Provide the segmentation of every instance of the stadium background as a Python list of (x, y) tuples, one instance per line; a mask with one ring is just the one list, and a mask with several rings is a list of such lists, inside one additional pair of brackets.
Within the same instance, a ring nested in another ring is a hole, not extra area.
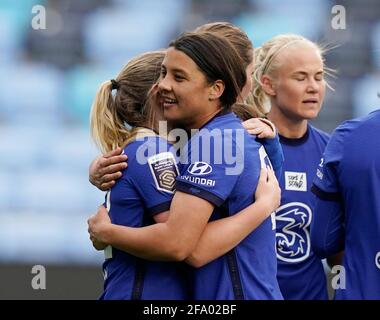
[[(336, 92), (328, 91), (323, 110), (314, 125), (330, 133), (341, 121), (367, 113), (380, 105), (377, 94), (380, 90), (380, 2), (376, 0), (347, 0), (343, 1), (315, 0), (115, 0), (19, 0), (1, 0), (0, 5), (0, 299), (96, 299), (102, 290), (102, 276), (101, 272), (102, 254), (93, 250), (87, 235), (86, 219), (103, 199), (103, 194), (88, 183), (88, 164), (98, 153), (89, 136), (88, 115), (97, 87), (102, 81), (113, 78), (124, 63), (133, 56), (144, 51), (165, 47), (170, 40), (180, 33), (210, 21), (229, 21), (239, 26), (248, 33), (256, 47), (277, 33), (292, 32), (301, 34), (311, 39), (337, 47), (327, 54), (327, 65), (337, 70), (337, 78), (330, 81)], [(338, 3), (346, 8), (346, 30), (334, 30), (331, 25), (332, 7)], [(46, 30), (34, 30), (31, 26), (33, 5), (43, 5), (47, 11)], [(31, 270), (34, 265), (43, 265), (46, 269), (46, 290), (33, 290), (31, 284), (33, 276)]]

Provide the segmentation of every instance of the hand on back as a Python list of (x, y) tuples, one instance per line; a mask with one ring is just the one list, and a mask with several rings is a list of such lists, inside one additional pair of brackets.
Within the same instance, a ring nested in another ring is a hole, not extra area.
[(105, 191), (109, 190), (115, 183), (116, 180), (122, 176), (121, 171), (127, 168), (127, 155), (121, 154), (122, 150), (120, 147), (103, 155), (98, 156), (91, 164), (89, 170), (89, 181), (100, 190)]

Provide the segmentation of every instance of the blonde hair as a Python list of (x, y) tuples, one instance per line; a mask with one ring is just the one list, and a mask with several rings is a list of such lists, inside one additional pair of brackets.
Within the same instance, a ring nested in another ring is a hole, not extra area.
[[(160, 75), (161, 64), (164, 58), (165, 53), (162, 51), (155, 51), (142, 54), (129, 61), (116, 78), (114, 83), (110, 80), (102, 83), (97, 93), (92, 106), (90, 117), (91, 134), (93, 139), (102, 152), (107, 152), (119, 147), (123, 147), (137, 135), (137, 127), (142, 126), (154, 129), (156, 121), (155, 116), (156, 113), (152, 105), (149, 101), (153, 85), (157, 82)], [(112, 93), (113, 89), (116, 89), (116, 94)]]
[[(280, 53), (293, 45), (301, 42), (310, 44), (316, 48), (320, 55), (322, 60), (324, 73), (333, 77), (334, 70), (327, 67), (326, 68), (324, 56), (327, 50), (327, 48), (311, 41), (303, 36), (294, 34), (283, 34), (274, 37), (259, 47), (254, 50), (255, 58), (255, 65), (253, 77), (253, 88), (250, 102), (254, 104), (256, 108), (265, 114), (269, 111), (268, 109), (269, 101), (262, 87), (261, 79), (263, 75), (268, 74), (273, 75), (275, 71), (279, 68), (280, 64), (277, 58)], [(333, 90), (331, 87), (326, 80), (326, 85)]]

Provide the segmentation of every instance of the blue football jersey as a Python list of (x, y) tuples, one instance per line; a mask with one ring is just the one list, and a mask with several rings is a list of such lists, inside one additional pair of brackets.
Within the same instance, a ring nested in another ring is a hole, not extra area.
[[(176, 159), (172, 153), (167, 151), (172, 147), (165, 140), (157, 136), (150, 136), (132, 142), (125, 147), (124, 151), (128, 156), (128, 168), (123, 171), (122, 176), (115, 184), (107, 195), (107, 206), (112, 223), (132, 227), (141, 227), (154, 223), (153, 215), (169, 210), (174, 191), (175, 179), (178, 174)], [(182, 263), (172, 262), (157, 262), (149, 261), (136, 257), (125, 252), (109, 246), (105, 251), (106, 259), (103, 265), (105, 278), (104, 291), (100, 299), (131, 299), (136, 300), (145, 299), (189, 299), (186, 283), (187, 278)]]
[(335, 130), (327, 147), (319, 167), (314, 182), (313, 191), (318, 195), (317, 208), (317, 215), (312, 227), (312, 239), (316, 252), (323, 257), (344, 250), (344, 275), (335, 291), (335, 299), (380, 299), (380, 138), (380, 109), (364, 117), (344, 122)]
[[(187, 193), (211, 202), (215, 207), (211, 220), (223, 218), (237, 213), (253, 202), (261, 167), (271, 164), (263, 146), (247, 133), (240, 121), (232, 112), (215, 117), (210, 121), (199, 131), (193, 135), (185, 148), (186, 152), (181, 155), (182, 169), (176, 183), (176, 190)], [(283, 299), (276, 279), (277, 267), (275, 244), (274, 216), (268, 218), (236, 247), (231, 251), (200, 268), (192, 270), (194, 299)]]
[(312, 182), (319, 162), (328, 140), (328, 135), (308, 124), (307, 133), (300, 139), (290, 139), (280, 136), (285, 159), (282, 174), (279, 181), (282, 192), (281, 205), (276, 211), (276, 241), (278, 265), (278, 279), (282, 294), (285, 300), (328, 299), (326, 280), (323, 265), (320, 258), (315, 255), (311, 247), (310, 234), (310, 225), (313, 218), (315, 197), (311, 190)]

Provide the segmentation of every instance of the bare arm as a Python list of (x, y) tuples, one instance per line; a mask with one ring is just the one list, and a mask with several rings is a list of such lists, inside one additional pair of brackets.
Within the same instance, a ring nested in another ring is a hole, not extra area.
[(121, 177), (122, 173), (120, 172), (127, 167), (126, 161), (128, 157), (122, 153), (121, 155), (122, 149), (118, 148), (110, 152), (99, 156), (95, 159), (92, 162), (89, 169), (89, 180), (91, 184), (92, 184), (102, 191), (106, 191), (112, 187), (117, 179)]
[(114, 247), (139, 257), (152, 260), (184, 260), (194, 250), (201, 235), (212, 213), (214, 206), (206, 200), (181, 192), (176, 192), (171, 205), (169, 217), (165, 223), (158, 223), (150, 226), (139, 228), (134, 228), (112, 224), (104, 219), (109, 219), (107, 211), (102, 205), (99, 209), (97, 215), (88, 220), (90, 236), (101, 242), (109, 244)]
[(258, 186), (255, 195), (256, 201), (252, 204), (235, 215), (208, 223), (206, 228), (201, 237), (194, 251), (186, 258), (185, 262), (195, 267), (200, 267), (228, 252), (235, 247), (256, 228), (279, 206), (281, 197), (281, 191), (274, 173), (271, 169), (262, 169), (261, 172)]

